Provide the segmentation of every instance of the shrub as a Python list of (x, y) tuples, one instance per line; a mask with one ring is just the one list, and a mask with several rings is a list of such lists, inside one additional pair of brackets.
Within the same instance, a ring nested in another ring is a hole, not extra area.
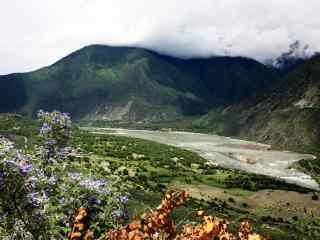
[[(203, 211), (198, 211), (197, 214), (203, 221), (200, 225), (194, 226), (188, 224), (184, 226), (181, 232), (176, 232), (175, 224), (171, 218), (171, 215), (174, 209), (182, 205), (187, 200), (187, 194), (184, 192), (167, 192), (160, 206), (139, 218), (136, 219), (128, 225), (126, 227), (114, 229), (107, 231), (105, 235), (98, 239), (121, 240), (163, 239), (188, 240), (196, 239), (200, 240), (215, 239), (233, 240), (237, 239), (233, 234), (228, 231), (228, 221), (210, 216), (209, 216)], [(69, 236), (70, 240), (77, 240), (81, 239), (85, 240), (94, 239), (94, 233), (89, 229), (89, 225), (86, 221), (88, 218), (88, 213), (87, 209), (78, 209), (74, 218), (73, 229)], [(254, 233), (249, 223), (247, 222), (241, 222), (238, 236), (240, 240), (246, 240), (250, 239), (255, 240), (262, 240), (264, 238)]]
[(0, 136), (0, 217), (0, 238), (17, 239), (65, 239), (66, 234), (70, 229), (70, 217), (73, 213), (73, 209), (82, 207), (90, 208), (90, 214), (91, 228), (96, 232), (119, 225), (129, 217), (127, 208), (128, 196), (123, 188), (119, 177), (108, 176), (102, 179), (94, 173), (85, 173), (73, 171), (71, 165), (78, 159), (69, 155), (77, 151), (68, 147), (71, 130), (71, 115), (57, 111), (50, 112), (39, 111), (38, 117), (41, 124), (40, 133), (42, 140), (42, 146), (33, 148), (36, 150), (30, 155), (18, 150), (13, 143)]

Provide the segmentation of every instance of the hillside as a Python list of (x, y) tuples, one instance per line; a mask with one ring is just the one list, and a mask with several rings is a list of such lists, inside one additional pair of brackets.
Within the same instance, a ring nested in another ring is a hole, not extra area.
[(199, 117), (195, 116), (176, 121), (160, 121), (147, 124), (107, 123), (100, 121), (90, 124), (97, 127), (106, 126), (141, 129), (145, 128), (154, 130), (171, 128), (172, 129), (209, 133), (209, 132), (227, 136), (232, 136), (240, 138), (263, 142), (273, 145), (274, 147), (317, 153), (319, 152), (320, 134), (318, 125), (320, 118), (320, 56), (316, 56), (311, 59), (304, 62), (295, 68), (283, 77), (269, 85), (264, 89), (258, 91), (254, 94), (234, 103), (225, 104), (225, 106), (213, 107), (209, 113)]
[(202, 129), (224, 135), (231, 135), (260, 141), (287, 148), (294, 148), (304, 146), (312, 147), (319, 142), (319, 130), (317, 126), (320, 116), (319, 106), (320, 99), (319, 95), (320, 57), (316, 56), (299, 65), (283, 77), (280, 73), (253, 60), (239, 57), (215, 57), (207, 59), (179, 59), (162, 55), (142, 48), (115, 47), (92, 45), (79, 50), (69, 55), (52, 65), (33, 72), (0, 76), (0, 112), (15, 112), (30, 116), (38, 109), (42, 108), (47, 110), (58, 109), (70, 112), (79, 120), (92, 120), (119, 121), (125, 123), (136, 122), (160, 122), (159, 126), (165, 127)]
[(236, 135), (245, 138), (254, 139), (258, 141), (270, 143), (275, 146), (293, 149), (302, 148), (306, 146), (315, 148), (320, 142), (320, 131), (318, 125), (320, 118), (320, 57), (316, 56), (300, 65), (290, 72), (282, 79), (271, 86), (268, 90), (264, 91), (237, 104), (234, 104), (220, 111), (213, 111), (198, 120), (194, 122), (194, 124), (221, 129), (221, 134)]
[(39, 108), (50, 110), (57, 109), (71, 112), (77, 119), (95, 120), (99, 119), (112, 120), (139, 121), (143, 120), (154, 121), (177, 119), (186, 116), (205, 114), (213, 107), (224, 106), (241, 100), (246, 97), (254, 94), (269, 85), (280, 76), (276, 71), (250, 59), (235, 57), (216, 57), (208, 59), (197, 59), (183, 60), (161, 55), (145, 49), (94, 45), (79, 50), (64, 58), (52, 65), (33, 72), (0, 76), (0, 112), (16, 112), (31, 116)]

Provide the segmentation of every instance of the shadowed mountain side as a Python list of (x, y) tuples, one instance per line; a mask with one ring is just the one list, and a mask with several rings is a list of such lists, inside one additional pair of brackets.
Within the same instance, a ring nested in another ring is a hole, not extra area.
[(269, 143), (278, 146), (294, 148), (300, 148), (303, 146), (316, 147), (320, 142), (320, 130), (318, 125), (320, 121), (320, 56), (316, 56), (300, 65), (279, 81), (275, 83), (267, 90), (236, 104), (230, 106), (221, 111), (213, 111), (197, 121), (204, 125), (213, 126), (219, 121), (219, 127), (223, 126), (224, 132), (230, 132), (232, 129), (232, 135), (236, 135), (247, 138)]
[(14, 111), (22, 107), (27, 103), (26, 88), (24, 78), (24, 76), (20, 74), (12, 74), (5, 76), (1, 77), (0, 92), (0, 112), (7, 112)]

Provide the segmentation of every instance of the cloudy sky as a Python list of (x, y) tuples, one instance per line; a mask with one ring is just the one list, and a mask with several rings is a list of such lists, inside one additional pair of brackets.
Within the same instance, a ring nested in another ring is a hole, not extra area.
[(52, 63), (60, 58), (81, 47), (96, 43), (114, 45), (142, 46), (175, 56), (183, 57), (221, 55), (240, 55), (254, 58), (261, 61), (278, 56), (281, 52), (286, 51), (289, 45), (296, 40), (309, 45), (309, 52), (320, 51), (320, 0), (1, 0), (0, 7), (0, 74), (33, 70)]

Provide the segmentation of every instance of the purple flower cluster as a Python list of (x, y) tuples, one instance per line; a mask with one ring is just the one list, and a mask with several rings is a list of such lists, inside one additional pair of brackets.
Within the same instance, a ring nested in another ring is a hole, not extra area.
[(43, 135), (50, 133), (52, 130), (52, 128), (47, 124), (49, 123), (44, 122), (40, 129), (40, 134)]
[(107, 188), (107, 181), (103, 180), (86, 179), (79, 181), (79, 185), (88, 189), (89, 190), (94, 191), (101, 194), (109, 194), (111, 193), (110, 189)]
[(32, 164), (24, 164), (26, 165), (22, 165), (20, 168), (22, 173), (26, 174), (27, 173), (31, 172), (33, 169), (33, 168)]
[[(44, 203), (47, 201), (48, 197), (46, 193), (43, 189), (40, 183), (43, 173), (38, 167), (32, 156), (24, 153), (20, 150), (15, 149), (14, 144), (10, 141), (2, 137), (0, 141), (0, 205), (5, 207), (0, 210), (0, 215), (7, 216), (9, 220), (8, 224), (11, 224), (10, 218), (17, 218), (17, 221), (22, 220), (23, 224), (33, 224), (36, 229), (38, 224), (45, 219), (44, 208)], [(31, 226), (23, 226), (27, 229), (31, 229)], [(30, 219), (27, 222), (23, 219)]]
[(42, 111), (44, 110), (39, 110), (37, 114), (38, 119), (42, 125), (39, 131), (44, 140), (42, 153), (44, 161), (47, 163), (53, 162), (53, 158), (60, 159), (64, 159), (69, 154), (64, 149), (70, 137), (71, 129), (71, 118), (69, 113), (62, 113), (58, 111), (48, 112)]
[(80, 180), (82, 178), (82, 174), (78, 172), (68, 172), (68, 177), (73, 180)]
[[(86, 199), (89, 204), (89, 206), (94, 207), (95, 204), (99, 206), (107, 202), (111, 208), (111, 217), (112, 221), (117, 222), (121, 219), (125, 221), (129, 219), (129, 214), (127, 205), (129, 200), (128, 195), (122, 194), (115, 192), (108, 185), (108, 181), (100, 179), (95, 179), (86, 177), (82, 174), (78, 172), (69, 172), (68, 175), (69, 180), (76, 182), (79, 186), (84, 188), (90, 191), (90, 195)], [(65, 203), (67, 201), (64, 197), (59, 200), (61, 203)]]
[[(71, 133), (71, 119), (69, 113), (62, 113), (58, 111), (46, 112), (40, 110), (37, 115), (41, 125), (39, 131), (43, 141), (43, 145), (39, 148), (34, 156), (29, 155), (15, 149), (14, 143), (0, 136), (0, 205), (6, 203), (11, 204), (10, 211), (15, 207), (12, 203), (18, 203), (18, 210), (23, 212), (25, 219), (36, 225), (40, 220), (47, 219), (51, 222), (58, 222), (57, 215), (61, 216), (61, 220), (66, 219), (64, 222), (68, 221), (69, 213), (66, 209), (72, 210), (75, 206), (87, 205), (94, 212), (93, 216), (97, 223), (106, 224), (114, 224), (111, 222), (121, 219), (126, 220), (129, 218), (127, 206), (129, 200), (128, 196), (120, 193), (119, 189), (118, 182), (111, 182), (101, 179), (96, 176), (88, 176), (79, 172), (67, 172), (70, 167), (67, 156), (74, 151), (66, 146)], [(6, 216), (13, 213), (2, 212), (0, 208), (0, 216)], [(13, 218), (18, 218), (16, 214)], [(11, 195), (16, 192), (19, 194)]]
[(48, 112), (44, 112), (43, 110), (39, 110), (37, 114), (38, 119), (42, 122), (42, 126), (40, 130), (40, 133), (44, 133), (46, 134), (52, 132), (55, 128), (59, 128), (64, 130), (64, 134), (67, 135), (68, 132), (71, 128), (71, 117), (69, 113), (62, 113), (58, 111)]
[(14, 149), (14, 145), (8, 140), (7, 141), (4, 137), (1, 141), (2, 141), (1, 146), (5, 146), (2, 148), (0, 148), (0, 157), (1, 155), (4, 159), (3, 160), (3, 164), (19, 169), (19, 172), (24, 175), (28, 174), (33, 171), (32, 158), (30, 155), (23, 154), (21, 151), (17, 150)]
[(33, 207), (38, 208), (42, 205), (48, 201), (48, 196), (46, 192), (44, 191), (40, 191), (42, 192), (31, 192), (28, 196), (30, 197), (31, 201)]
[(107, 185), (108, 185), (108, 182), (106, 180), (100, 179), (96, 179), (88, 178), (82, 175), (81, 173), (77, 172), (68, 172), (68, 178), (73, 181), (76, 181), (79, 185), (80, 186), (92, 191), (102, 194), (110, 194), (111, 192)]

